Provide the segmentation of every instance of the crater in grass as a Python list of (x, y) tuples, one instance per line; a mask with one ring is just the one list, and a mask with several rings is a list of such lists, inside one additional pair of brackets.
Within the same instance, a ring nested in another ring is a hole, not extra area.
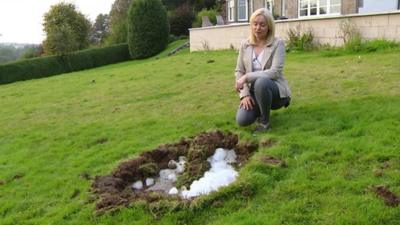
[[(184, 156), (186, 160), (183, 172), (177, 175), (177, 179), (172, 183), (178, 190), (184, 186), (188, 187), (195, 181), (202, 177), (206, 171), (210, 169), (210, 159), (219, 147), (228, 150), (234, 150), (236, 155), (235, 160), (231, 165), (236, 171), (246, 163), (250, 157), (257, 149), (259, 145), (248, 142), (239, 143), (237, 135), (230, 133), (224, 133), (220, 131), (207, 132), (209, 133), (204, 132), (194, 137), (188, 138), (183, 138), (177, 143), (161, 145), (153, 150), (145, 152), (133, 159), (121, 163), (115, 168), (111, 174), (103, 176), (96, 176), (92, 185), (92, 191), (98, 199), (96, 210), (99, 212), (115, 209), (122, 206), (128, 206), (132, 203), (137, 201), (149, 203), (158, 203), (167, 201), (173, 202), (175, 206), (181, 204), (186, 205), (190, 204), (194, 198), (184, 198), (178, 194), (172, 194), (156, 188), (146, 187), (149, 177), (155, 178), (159, 175), (161, 170), (171, 169), (171, 160), (177, 161)], [(251, 192), (247, 186), (244, 190), (237, 190), (243, 193)], [(137, 182), (141, 183), (140, 188), (133, 188)]]

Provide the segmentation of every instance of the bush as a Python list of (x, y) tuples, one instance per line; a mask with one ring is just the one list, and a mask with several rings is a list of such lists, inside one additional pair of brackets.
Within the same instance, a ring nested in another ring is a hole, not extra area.
[(176, 36), (185, 35), (189, 35), (189, 28), (191, 28), (192, 24), (193, 21), (195, 17), (188, 3), (185, 3), (178, 8), (173, 11), (170, 12), (168, 18), (169, 18), (170, 26), (170, 33)]
[(288, 37), (287, 46), (287, 51), (309, 51), (313, 49), (314, 47), (313, 42), (314, 36), (311, 29), (309, 29), (304, 32), (302, 32), (302, 30), (300, 26), (295, 27), (297, 28), (290, 28), (287, 33)]
[(169, 26), (166, 11), (160, 0), (134, 0), (131, 5), (128, 12), (128, 44), (131, 57), (135, 59), (146, 58), (155, 55), (165, 49), (168, 43), (169, 33)]
[(38, 78), (51, 76), (59, 74), (82, 70), (119, 62), (129, 60), (130, 58), (129, 52), (127, 44), (122, 44), (118, 45), (103, 48), (89, 49), (70, 53), (63, 56), (51, 56), (28, 59), (6, 64), (0, 65), (0, 84), (12, 83), (13, 82)]
[(202, 17), (204, 16), (208, 16), (208, 19), (209, 17), (211, 23), (214, 25), (216, 24), (216, 17), (218, 14), (218, 12), (214, 9), (206, 10), (208, 9), (203, 9), (202, 11), (198, 12), (198, 13), (194, 22), (193, 23), (193, 27), (201, 27), (202, 25)]

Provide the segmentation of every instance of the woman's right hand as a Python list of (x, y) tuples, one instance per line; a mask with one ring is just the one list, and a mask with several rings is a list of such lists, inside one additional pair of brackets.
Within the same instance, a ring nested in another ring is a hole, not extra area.
[(254, 101), (251, 96), (246, 96), (242, 98), (240, 102), (240, 106), (238, 107), (243, 108), (246, 110), (252, 110), (255, 103), (254, 102)]

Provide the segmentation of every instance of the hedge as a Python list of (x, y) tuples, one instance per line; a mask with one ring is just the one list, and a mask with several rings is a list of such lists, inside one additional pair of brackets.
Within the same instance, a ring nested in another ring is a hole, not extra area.
[(115, 63), (130, 60), (129, 48), (127, 44), (121, 44), (112, 46), (78, 51), (67, 54), (63, 56), (49, 56), (23, 60), (0, 65), (0, 84), (5, 84), (20, 81), (45, 77), (92, 68)]

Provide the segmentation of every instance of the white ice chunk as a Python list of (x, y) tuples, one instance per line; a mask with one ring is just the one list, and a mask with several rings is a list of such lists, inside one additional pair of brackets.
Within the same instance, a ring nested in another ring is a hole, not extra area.
[(234, 150), (231, 150), (227, 151), (227, 152), (225, 160), (227, 163), (232, 163), (236, 162), (236, 157), (237, 157), (235, 152)]
[(235, 181), (238, 174), (231, 165), (227, 164), (235, 162), (236, 155), (234, 151), (232, 150), (229, 151), (218, 147), (213, 156), (212, 156), (207, 159), (211, 164), (211, 168), (209, 171), (205, 172), (203, 177), (198, 180), (194, 181), (190, 186), (190, 190), (182, 190), (181, 195), (184, 198), (190, 198), (198, 196), (198, 195), (207, 194), (213, 191), (215, 191), (222, 186), (226, 186)]
[(160, 179), (168, 179), (168, 177), (170, 174), (174, 174), (175, 173), (174, 170), (170, 169), (162, 169), (164, 170), (160, 170), (159, 176), (160, 174)]
[(148, 187), (154, 185), (155, 181), (153, 178), (146, 178), (145, 183), (146, 183), (146, 187), (147, 185)]
[(185, 168), (185, 161), (179, 161), (179, 163), (177, 163), (177, 165), (176, 170), (175, 168), (176, 173), (180, 174), (184, 172)]
[(176, 174), (174, 173), (172, 173), (168, 175), (168, 179), (174, 182), (177, 180)]
[(178, 189), (175, 187), (174, 187), (170, 189), (169, 192), (170, 195), (174, 195), (178, 194)]
[(216, 150), (213, 156), (212, 157), (213, 160), (216, 161), (223, 161), (225, 159), (226, 155), (226, 150), (221, 148), (220, 148), (216, 149)]
[(143, 184), (142, 181), (138, 180), (140, 181), (135, 181), (137, 182), (133, 183), (132, 188), (137, 189), (135, 190), (139, 190), (143, 188)]

